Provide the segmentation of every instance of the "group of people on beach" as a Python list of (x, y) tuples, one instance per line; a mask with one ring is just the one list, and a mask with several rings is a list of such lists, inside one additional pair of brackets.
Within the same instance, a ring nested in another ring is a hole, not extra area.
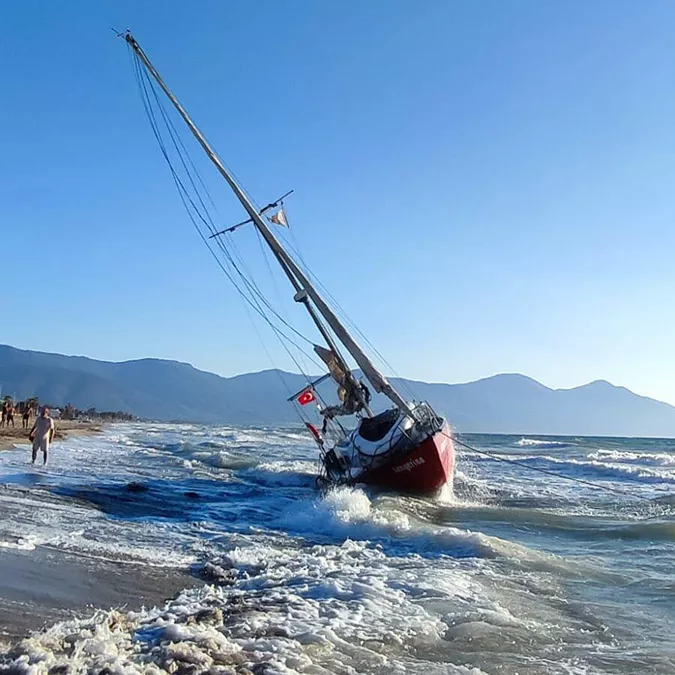
[[(28, 437), (32, 444), (32, 464), (36, 462), (38, 452), (42, 450), (43, 456), (43, 464), (47, 465), (49, 446), (53, 439), (55, 431), (55, 424), (53, 418), (50, 417), (50, 409), (46, 406), (42, 406), (32, 428), (29, 433)], [(14, 420), (15, 408), (12, 399), (4, 399), (2, 406), (2, 415), (0, 423), (0, 428), (10, 426), (15, 427)], [(23, 407), (22, 418), (22, 428), (28, 429), (33, 409), (31, 405), (27, 405)]]
[[(10, 399), (5, 399), (2, 404), (2, 408), (0, 424), (0, 428), (12, 426), (12, 428), (15, 428), (14, 416), (16, 411), (13, 401)], [(27, 405), (23, 407), (22, 418), (22, 428), (27, 429), (30, 423), (30, 419), (32, 415), (32, 405)]]
[(14, 403), (10, 400), (4, 400), (2, 406), (2, 415), (0, 423), (0, 428), (5, 427), (5, 426), (9, 427), (10, 423), (13, 428), (14, 426)]

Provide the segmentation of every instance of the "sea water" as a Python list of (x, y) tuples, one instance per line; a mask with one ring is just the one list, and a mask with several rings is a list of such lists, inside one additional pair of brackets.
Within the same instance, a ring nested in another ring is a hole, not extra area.
[[(474, 436), (463, 439), (498, 459), (459, 450), (454, 486), (431, 498), (409, 497), (357, 487), (322, 493), (315, 488), (316, 447), (302, 430), (151, 424), (110, 426), (102, 435), (74, 438), (56, 445), (47, 471), (26, 467), (26, 448), (0, 453), (0, 550), (58, 549), (97, 560), (163, 569), (182, 568), (203, 579), (160, 606), (131, 612), (92, 608), (91, 616), (59, 623), (14, 646), (0, 661), (10, 672), (201, 673), (568, 673), (674, 673), (675, 661), (675, 440)], [(612, 489), (606, 492), (576, 478)]]

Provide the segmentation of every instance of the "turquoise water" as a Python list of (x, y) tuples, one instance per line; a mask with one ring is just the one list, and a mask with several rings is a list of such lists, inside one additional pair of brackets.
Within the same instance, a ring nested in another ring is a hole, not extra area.
[[(454, 487), (433, 498), (405, 497), (356, 488), (321, 494), (314, 488), (315, 446), (301, 430), (135, 424), (114, 426), (96, 438), (75, 438), (56, 448), (49, 472), (33, 471), (26, 466), (26, 448), (0, 454), (0, 549), (57, 548), (92, 558), (188, 569), (206, 583), (183, 592), (165, 606), (128, 615), (99, 612), (92, 618), (58, 625), (22, 644), (6, 661), (17, 672), (45, 672), (60, 665), (82, 672), (146, 672), (150, 669), (185, 672), (352, 673), (675, 673), (675, 440), (470, 436), (466, 441), (505, 460), (517, 459), (523, 467), (460, 451)], [(533, 472), (530, 467), (592, 482), (620, 492), (603, 491), (574, 481)]]

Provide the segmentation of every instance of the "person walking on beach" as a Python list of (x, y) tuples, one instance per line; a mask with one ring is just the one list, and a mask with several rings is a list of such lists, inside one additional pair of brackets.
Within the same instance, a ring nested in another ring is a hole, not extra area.
[(14, 406), (12, 401), (7, 402), (7, 427), (9, 427), (10, 421), (13, 428), (15, 427), (14, 418)]
[(2, 407), (2, 414), (0, 424), (0, 428), (4, 427), (6, 422), (7, 414), (7, 403), (8, 402), (4, 401)]
[(22, 418), (22, 428), (28, 429), (32, 409), (31, 405), (26, 404), (23, 411)]
[(49, 415), (49, 408), (45, 406), (41, 410), (29, 435), (29, 440), (33, 441), (32, 452), (32, 465), (36, 462), (38, 450), (43, 451), (43, 465), (46, 465), (48, 460), (48, 452), (50, 443), (53, 439), (55, 428), (54, 420)]

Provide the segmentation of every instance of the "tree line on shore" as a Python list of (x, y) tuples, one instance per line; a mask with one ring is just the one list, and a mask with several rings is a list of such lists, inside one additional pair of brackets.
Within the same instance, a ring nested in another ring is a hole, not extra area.
[(37, 397), (30, 397), (24, 400), (14, 402), (13, 396), (4, 396), (3, 403), (8, 405), (11, 404), (18, 415), (22, 415), (27, 411), (33, 416), (37, 415), (40, 408), (44, 406), (48, 407), (53, 412), (53, 416), (57, 416), (61, 419), (66, 420), (98, 421), (105, 422), (134, 421), (138, 419), (135, 415), (121, 411), (98, 411), (94, 406), (87, 409), (79, 409), (69, 403), (65, 406), (61, 406), (53, 405), (47, 402), (40, 402)]

